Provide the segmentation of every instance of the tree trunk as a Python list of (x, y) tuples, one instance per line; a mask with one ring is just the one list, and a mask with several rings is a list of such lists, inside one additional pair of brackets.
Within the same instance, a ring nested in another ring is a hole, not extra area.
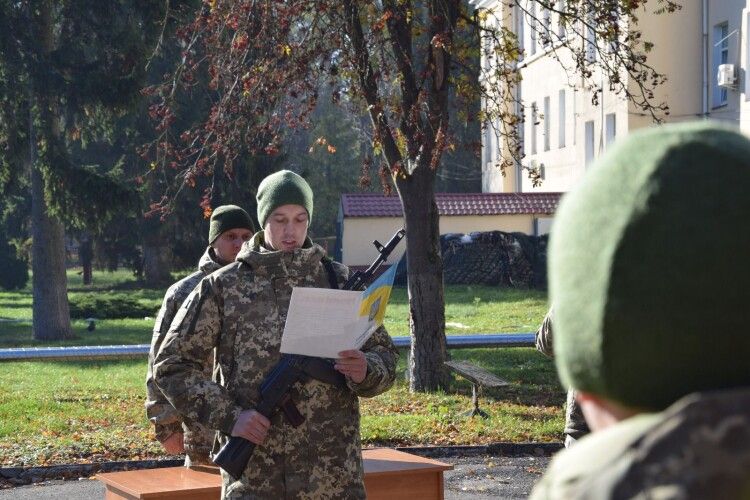
[(45, 199), (42, 175), (37, 166), (32, 166), (32, 227), (33, 313), (33, 338), (37, 340), (59, 340), (73, 337), (70, 320), (67, 292), (67, 281), (65, 263), (64, 229), (60, 221), (48, 215)]
[[(143, 219), (142, 233), (143, 237), (143, 250), (142, 271), (145, 285), (150, 288), (156, 288), (171, 284), (172, 280), (170, 272), (171, 268), (172, 254), (166, 235), (166, 222), (155, 216)], [(163, 187), (157, 179), (151, 178), (149, 185), (149, 200), (157, 200), (161, 197)]]
[(443, 270), (439, 244), (439, 216), (434, 196), (435, 172), (428, 168), (418, 168), (405, 179), (398, 179), (397, 186), (404, 212), (407, 246), (408, 291), (410, 308), (411, 359), (409, 369), (410, 391), (431, 392), (440, 389), (447, 389), (449, 381), (448, 371), (444, 363), (447, 359), (445, 332)]
[[(63, 226), (59, 219), (50, 215), (44, 195), (45, 185), (41, 168), (53, 169), (57, 166), (49, 163), (51, 157), (49, 151), (54, 149), (60, 137), (56, 101), (47, 94), (47, 83), (42, 75), (34, 75), (30, 90), (29, 102), (32, 110), (35, 100), (39, 118), (40, 128), (38, 138), (34, 129), (33, 110), (29, 113), (29, 156), (32, 184), (32, 256), (33, 286), (32, 327), (34, 340), (57, 340), (73, 337), (70, 321), (65, 261), (66, 257)], [(53, 51), (53, 34), (50, 2), (45, 2), (38, 10), (37, 37), (46, 57)], [(37, 158), (36, 144), (38, 139), (42, 139), (46, 151), (44, 162)]]
[(170, 272), (171, 266), (171, 251), (168, 245), (166, 245), (163, 238), (153, 235), (143, 244), (143, 272), (145, 285), (150, 288), (155, 288), (160, 287), (166, 284), (171, 284), (172, 280)]
[(91, 236), (86, 233), (79, 241), (79, 251), (78, 249), (80, 263), (82, 267), (83, 279), (83, 284), (88, 285), (92, 284), (93, 251), (93, 242)]

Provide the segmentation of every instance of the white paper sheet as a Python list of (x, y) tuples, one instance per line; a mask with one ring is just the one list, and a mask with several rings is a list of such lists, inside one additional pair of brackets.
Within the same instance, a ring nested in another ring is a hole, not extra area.
[(294, 287), (280, 347), (281, 353), (286, 353), (331, 358), (337, 358), (340, 351), (360, 348), (378, 326), (368, 317), (361, 317), (359, 313), (362, 303), (363, 293), (358, 291), (350, 291), (316, 288), (300, 288)]
[(282, 353), (297, 354), (330, 358), (337, 358), (340, 351), (352, 349), (359, 349), (383, 322), (387, 303), (389, 298), (397, 267), (393, 266), (375, 280), (365, 291), (353, 291), (317, 288), (293, 288), (292, 294), (280, 348)]

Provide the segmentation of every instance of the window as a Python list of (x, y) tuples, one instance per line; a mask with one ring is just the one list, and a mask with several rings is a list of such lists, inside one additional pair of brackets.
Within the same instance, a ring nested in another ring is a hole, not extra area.
[(620, 10), (619, 5), (615, 5), (612, 11), (612, 15), (614, 19), (613, 27), (613, 31), (610, 36), (612, 36), (607, 44), (607, 51), (609, 54), (613, 54), (617, 51), (621, 36), (621, 31), (620, 27), (621, 19), (621, 14)]
[(544, 151), (550, 151), (550, 120), (551, 116), (550, 103), (550, 97), (547, 95), (544, 99), (543, 118), (544, 147)]
[(536, 53), (537, 37), (536, 28), (537, 30), (536, 19), (536, 4), (533, 0), (529, 7), (529, 23), (530, 27), (529, 32), (530, 39), (529, 48), (530, 55), (534, 55)]
[(616, 136), (616, 117), (615, 113), (611, 113), (606, 115), (605, 119), (606, 121), (606, 142), (607, 148), (615, 140)]
[(558, 148), (565, 148), (566, 130), (566, 113), (565, 90), (561, 89), (558, 96)]
[(594, 122), (595, 121), (586, 121), (585, 124), (585, 167), (588, 168), (594, 160), (595, 154)]
[(492, 144), (491, 146), (492, 134), (491, 127), (488, 123), (484, 131), (484, 148), (483, 155), (484, 159), (484, 163), (488, 163), (492, 161)]
[[(526, 150), (525, 137), (526, 136), (525, 129), (525, 120), (521, 120), (516, 126), (516, 128), (518, 135), (518, 144), (520, 148), (520, 152), (521, 156), (525, 155)], [(523, 107), (517, 103), (516, 112), (521, 116)]]
[(489, 133), (488, 142), (489, 146), (488, 151), (488, 162), (492, 163), (495, 161), (497, 149), (496, 139), (496, 135), (493, 128), (489, 126)]
[[(558, 14), (558, 36), (561, 40), (565, 38), (565, 26), (564, 21), (562, 16)], [(565, 0), (557, 0), (557, 8), (558, 12), (566, 12)]]
[(532, 155), (537, 153), (537, 146), (538, 124), (538, 116), (537, 105), (535, 101), (531, 106), (531, 127), (530, 136), (531, 143), (530, 147)]
[(572, 94), (572, 106), (571, 110), (572, 120), (572, 143), (574, 146), (577, 145), (578, 136), (578, 123), (577, 102), (577, 89), (574, 88)]
[(485, 33), (483, 43), (483, 51), (482, 49), (483, 55), (482, 60), (484, 69), (487, 70), (491, 69), (492, 40), (491, 36)]
[(516, 21), (517, 31), (516, 31), (519, 47), (522, 53), (525, 46), (525, 31), (524, 27), (525, 25), (523, 16), (523, 12), (517, 3), (515, 9)]
[(716, 81), (719, 65), (728, 63), (728, 51), (729, 47), (728, 34), (729, 30), (728, 23), (725, 22), (714, 27), (713, 54), (713, 73), (714, 77), (713, 106), (718, 107), (727, 104), (728, 92), (726, 88), (719, 87)]
[(596, 34), (595, 27), (593, 24), (594, 21), (591, 17), (587, 17), (585, 23), (585, 56), (586, 62), (592, 63), (597, 60)]
[(551, 12), (547, 7), (542, 7), (542, 42), (544, 46), (548, 46), (551, 42)]

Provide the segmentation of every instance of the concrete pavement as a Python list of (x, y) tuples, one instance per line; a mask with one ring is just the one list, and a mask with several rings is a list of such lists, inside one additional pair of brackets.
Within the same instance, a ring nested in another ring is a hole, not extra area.
[[(527, 498), (534, 483), (539, 478), (549, 462), (549, 456), (504, 456), (482, 455), (463, 457), (459, 456), (441, 457), (432, 457), (438, 460), (454, 465), (454, 470), (445, 472), (445, 500), (486, 500)], [(0, 500), (99, 500), (104, 498), (104, 486), (94, 479), (82, 478), (77, 480), (59, 481), (48, 481), (32, 485), (0, 490)]]

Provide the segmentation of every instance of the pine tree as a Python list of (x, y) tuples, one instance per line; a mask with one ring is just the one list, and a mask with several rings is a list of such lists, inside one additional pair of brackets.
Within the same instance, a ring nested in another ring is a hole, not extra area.
[(131, 106), (141, 87), (147, 59), (153, 52), (165, 13), (165, 3), (134, 0), (103, 2), (96, 0), (75, 0), (60, 2), (42, 0), (21, 2), (0, 0), (0, 95), (1, 101), (0, 138), (3, 154), (0, 164), (0, 181), (7, 181), (13, 176), (30, 175), (32, 191), (33, 281), (33, 331), (35, 339), (63, 339), (71, 336), (65, 266), (64, 226), (93, 229), (99, 227), (137, 200), (133, 187), (97, 168), (77, 165), (71, 153), (74, 144), (100, 132), (108, 117)]

